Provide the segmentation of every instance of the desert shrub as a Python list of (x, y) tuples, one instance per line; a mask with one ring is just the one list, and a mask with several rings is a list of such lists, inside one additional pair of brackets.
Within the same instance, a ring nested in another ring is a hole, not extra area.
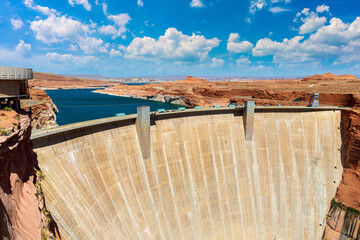
[(12, 111), (12, 108), (8, 107), (6, 107), (2, 110), (7, 111)]
[(0, 128), (0, 136), (7, 136), (11, 135), (11, 131), (7, 130), (3, 129), (5, 128)]

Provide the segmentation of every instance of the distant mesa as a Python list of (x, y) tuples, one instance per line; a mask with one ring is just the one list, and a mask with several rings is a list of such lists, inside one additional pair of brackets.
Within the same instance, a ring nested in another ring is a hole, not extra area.
[(206, 80), (201, 78), (197, 78), (192, 76), (189, 76), (184, 79), (178, 82), (181, 83), (208, 83), (210, 82)]
[(348, 74), (341, 75), (337, 75), (330, 73), (327, 73), (323, 74), (319, 74), (306, 77), (301, 81), (313, 81), (330, 80), (355, 80), (359, 79), (355, 76)]

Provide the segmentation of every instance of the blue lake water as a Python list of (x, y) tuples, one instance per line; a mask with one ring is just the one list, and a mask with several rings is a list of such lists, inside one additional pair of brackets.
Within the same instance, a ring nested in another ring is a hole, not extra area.
[(46, 91), (58, 108), (59, 111), (57, 115), (57, 123), (61, 125), (108, 117), (113, 117), (117, 113), (133, 114), (137, 112), (137, 106), (150, 106), (150, 111), (155, 111), (158, 109), (176, 109), (180, 106), (166, 103), (124, 97), (114, 96), (96, 93), (92, 93), (95, 89), (65, 89), (63, 90), (48, 90)]

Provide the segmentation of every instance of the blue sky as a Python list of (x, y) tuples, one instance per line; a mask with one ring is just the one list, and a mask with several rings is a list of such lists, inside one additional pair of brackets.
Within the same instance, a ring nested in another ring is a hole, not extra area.
[(179, 1), (157, 0), (128, 0), (124, 1), (108, 0), (27, 0), (16, 1), (0, 0), (0, 52), (1, 58), (0, 65), (29, 67), (42, 72), (82, 74), (102, 74), (108, 76), (215, 75), (220, 76), (301, 76), (324, 72), (360, 74), (360, 1), (356, 0), (186, 0)]

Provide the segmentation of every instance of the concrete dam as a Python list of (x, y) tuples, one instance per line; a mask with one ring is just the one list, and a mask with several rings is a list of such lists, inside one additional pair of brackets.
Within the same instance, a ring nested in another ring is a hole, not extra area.
[(42, 186), (48, 208), (57, 223), (63, 239), (227, 239), (287, 239), (321, 239), (326, 223), (326, 216), (342, 176), (342, 135), (341, 112), (338, 108), (322, 107), (248, 107), (242, 108), (226, 108), (198, 109), (150, 114), (146, 108), (138, 110), (139, 114), (78, 123), (32, 133), (32, 139), (40, 167), (46, 176)]

